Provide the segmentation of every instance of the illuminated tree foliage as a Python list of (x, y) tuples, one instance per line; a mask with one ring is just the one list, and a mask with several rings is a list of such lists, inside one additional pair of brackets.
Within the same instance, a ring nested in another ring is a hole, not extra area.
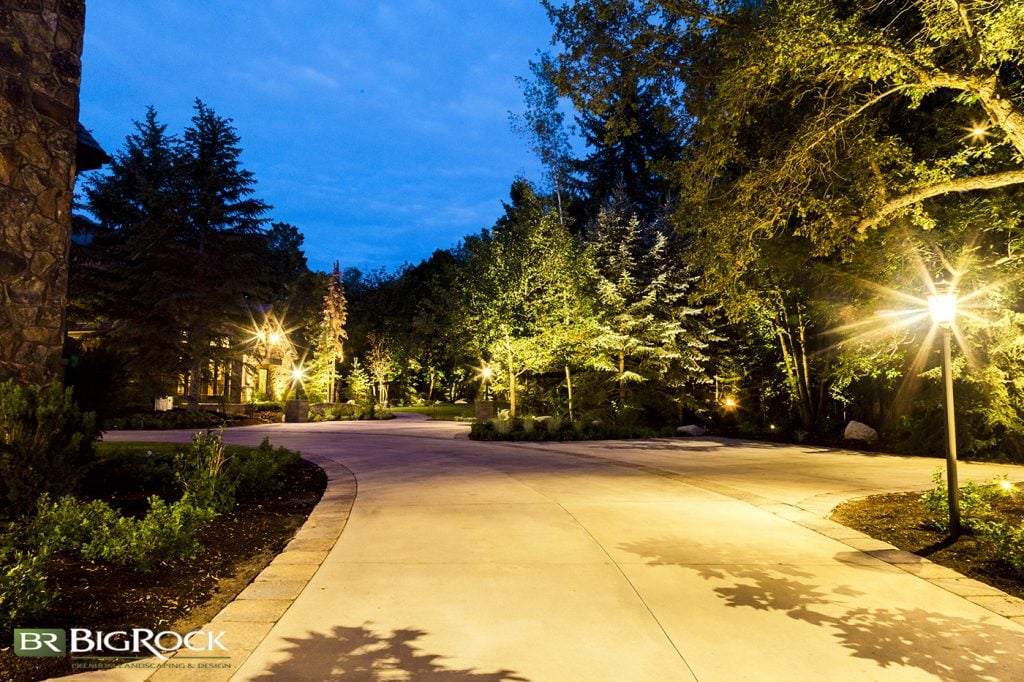
[(348, 337), (345, 326), (347, 319), (347, 303), (344, 291), (339, 264), (336, 260), (327, 282), (327, 291), (323, 300), (322, 316), (317, 328), (313, 360), (310, 367), (307, 391), (311, 399), (318, 401), (336, 402), (338, 398), (338, 367), (345, 360), (344, 343)]
[[(915, 339), (903, 338), (884, 361), (870, 363), (878, 352), (860, 344), (843, 344), (833, 330), (849, 322), (849, 310), (881, 305), (877, 289), (864, 288), (865, 279), (921, 294), (920, 270), (949, 270), (961, 253), (977, 266), (988, 263), (987, 276), (1019, 276), (1016, 260), (1022, 225), (1020, 202), (1024, 180), (1024, 89), (1022, 75), (1024, 12), (1020, 3), (913, 0), (892, 3), (789, 0), (779, 3), (631, 0), (561, 2), (545, 1), (560, 45), (553, 80), (586, 120), (602, 120), (601, 135), (588, 138), (598, 153), (636, 129), (641, 109), (676, 146), (653, 153), (647, 164), (675, 189), (673, 222), (687, 240), (683, 256), (696, 276), (695, 291), (707, 308), (721, 310), (730, 329), (759, 330), (772, 345), (737, 340), (732, 348), (774, 348), (774, 363), (805, 430), (819, 429), (826, 414), (869, 409), (877, 415), (875, 389), (851, 401), (868, 379), (892, 392), (892, 374), (915, 371), (907, 356)], [(912, 256), (924, 244), (932, 254), (950, 253), (949, 259)], [(990, 381), (989, 404), (1008, 403)], [(636, 93), (645, 93), (645, 108), (631, 103)], [(734, 352), (716, 343), (719, 354)], [(766, 371), (773, 363), (753, 362)]]

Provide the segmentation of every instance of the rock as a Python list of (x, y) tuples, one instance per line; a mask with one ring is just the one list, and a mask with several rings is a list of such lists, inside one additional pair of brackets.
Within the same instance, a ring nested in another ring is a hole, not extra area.
[(454, 402), (454, 404), (461, 405), (469, 404), (467, 402), (467, 401), (463, 399), (459, 399)]
[(706, 433), (705, 429), (697, 425), (691, 424), (688, 425), (677, 427), (677, 431), (680, 435), (693, 436), (701, 436)]
[(844, 430), (843, 437), (848, 440), (864, 441), (870, 443), (875, 441), (878, 437), (877, 431), (871, 427), (855, 420), (851, 420)]

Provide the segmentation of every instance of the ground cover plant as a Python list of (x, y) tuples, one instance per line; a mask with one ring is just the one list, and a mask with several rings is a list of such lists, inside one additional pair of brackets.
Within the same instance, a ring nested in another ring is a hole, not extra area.
[[(83, 480), (80, 497), (42, 495), (32, 512), (3, 525), (0, 542), (0, 646), (9, 647), (12, 627), (93, 627), (107, 630), (203, 623), (241, 590), (284, 545), (315, 505), (326, 484), (323, 472), (291, 451), (273, 447), (266, 441), (257, 448), (224, 446), (216, 434), (202, 433), (187, 447), (164, 444), (98, 444), (96, 457)], [(18, 659), (6, 648), (0, 651), (0, 679), (37, 679), (67, 671), (65, 659)]]

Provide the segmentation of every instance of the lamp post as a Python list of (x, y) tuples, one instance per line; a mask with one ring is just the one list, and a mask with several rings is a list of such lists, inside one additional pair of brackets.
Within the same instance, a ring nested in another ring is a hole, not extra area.
[(949, 521), (949, 535), (954, 538), (961, 534), (961, 522), (959, 504), (954, 401), (951, 351), (951, 326), (955, 319), (957, 306), (957, 292), (950, 286), (938, 286), (936, 293), (928, 297), (929, 309), (933, 323), (940, 328), (942, 337), (942, 372), (944, 387), (944, 398), (946, 414), (946, 456)]
[(483, 384), (484, 384), (485, 398), (486, 401), (490, 401), (490, 382), (492, 375), (492, 369), (489, 367), (484, 367), (481, 373)]

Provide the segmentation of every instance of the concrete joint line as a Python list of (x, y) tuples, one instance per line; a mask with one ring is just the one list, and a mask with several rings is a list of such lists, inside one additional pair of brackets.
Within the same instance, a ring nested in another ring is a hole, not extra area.
[[(823, 536), (841, 543), (862, 554), (896, 567), (985, 609), (993, 614), (1024, 625), (1024, 601), (991, 586), (985, 585), (935, 563), (923, 557), (901, 550), (890, 544), (873, 538), (829, 519), (812, 508), (775, 501), (743, 490), (698, 477), (692, 477), (655, 466), (625, 462), (602, 456), (561, 450), (520, 445), (521, 448), (603, 462), (655, 475), (739, 500)], [(976, 594), (964, 594), (966, 585), (983, 585), (985, 589), (975, 588)], [(819, 498), (823, 495), (817, 495), (802, 502)], [(837, 504), (845, 500), (835, 500)]]

